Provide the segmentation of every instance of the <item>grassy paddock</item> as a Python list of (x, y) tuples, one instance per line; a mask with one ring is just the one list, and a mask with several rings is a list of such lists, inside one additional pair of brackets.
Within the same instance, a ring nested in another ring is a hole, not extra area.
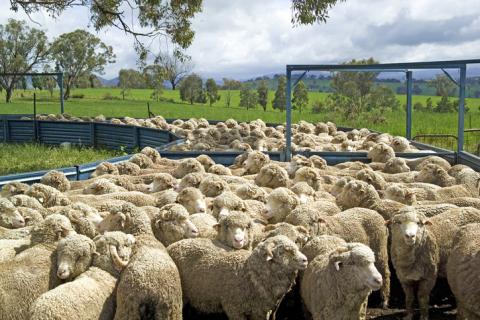
[(0, 154), (0, 175), (16, 174), (24, 172), (44, 170), (71, 166), (111, 158), (123, 154), (118, 151), (95, 149), (87, 147), (74, 147), (67, 149), (39, 144), (0, 144), (0, 150), (3, 150)]
[[(166, 90), (162, 92), (163, 102), (151, 101), (150, 96), (153, 90), (145, 89), (130, 90), (123, 101), (120, 89), (116, 88), (100, 88), (96, 89), (74, 89), (71, 96), (83, 96), (83, 98), (73, 98), (65, 102), (65, 111), (71, 114), (80, 116), (85, 115), (91, 116), (101, 114), (113, 117), (129, 116), (134, 117), (147, 117), (147, 101), (149, 101), (151, 112), (169, 118), (178, 118), (201, 117), (214, 120), (224, 120), (228, 118), (233, 118), (243, 122), (259, 118), (265, 121), (283, 123), (285, 119), (285, 113), (271, 108), (274, 92), (269, 90), (269, 103), (265, 112), (259, 107), (248, 110), (238, 107), (239, 101), (239, 91), (231, 91), (231, 108), (226, 108), (226, 91), (220, 91), (221, 99), (212, 106), (196, 104), (192, 105), (180, 101), (178, 91)], [(328, 120), (333, 121), (340, 125), (355, 127), (366, 127), (397, 135), (405, 135), (405, 114), (403, 110), (395, 112), (388, 112), (384, 115), (386, 122), (373, 124), (367, 115), (345, 122), (340, 114), (332, 112), (326, 112), (319, 114), (312, 114), (309, 109), (300, 114), (297, 110), (293, 110), (293, 121), (297, 122), (301, 119), (314, 122)], [(413, 135), (429, 133), (457, 134), (457, 113), (451, 113), (443, 114), (413, 111)], [(17, 90), (11, 104), (5, 104), (3, 96), (0, 96), (0, 113), (32, 113), (33, 90)], [(59, 113), (58, 92), (54, 93), (53, 100), (47, 91), (37, 92), (38, 104), (37, 113)], [(465, 128), (480, 128), (480, 99), (469, 98), (466, 103), (470, 109), (465, 118)], [(474, 134), (466, 134), (466, 145), (468, 150), (474, 151), (480, 140), (479, 136)], [(317, 100), (323, 101), (328, 94), (317, 92), (309, 92), (309, 98), (310, 104)], [(456, 144), (445, 138), (444, 140), (430, 140), (429, 143), (450, 148)], [(418, 102), (425, 104), (427, 96), (413, 96), (413, 103)], [(398, 95), (398, 99), (403, 106), (405, 102), (405, 95)], [(441, 97), (431, 97), (434, 105)]]

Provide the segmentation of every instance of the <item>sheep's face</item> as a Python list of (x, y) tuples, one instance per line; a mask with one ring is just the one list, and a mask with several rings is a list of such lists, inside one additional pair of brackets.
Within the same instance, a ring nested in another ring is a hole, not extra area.
[(384, 172), (389, 173), (395, 174), (396, 173), (409, 172), (410, 170), (404, 159), (400, 158), (393, 158), (389, 160), (385, 163), (385, 165)]
[(116, 188), (116, 185), (114, 184), (110, 181), (106, 179), (99, 179), (84, 188), (83, 191), (84, 194), (94, 194), (98, 195), (110, 193)]
[(8, 228), (19, 228), (25, 226), (25, 222), (24, 218), (21, 214), (15, 207), (12, 203), (5, 199), (0, 199), (0, 226)]
[(240, 249), (245, 248), (251, 244), (251, 231), (253, 227), (253, 223), (250, 217), (244, 213), (238, 212), (232, 212), (231, 214), (225, 217), (219, 218), (219, 223), (215, 227), (217, 230), (217, 238), (223, 243), (235, 249)]
[(414, 192), (413, 191), (406, 188), (402, 188), (401, 186), (393, 185), (388, 187), (385, 191), (385, 198), (388, 199), (409, 205), (412, 205), (416, 203), (416, 196)]
[(198, 189), (194, 188), (184, 188), (179, 194), (177, 198), (177, 202), (185, 207), (190, 214), (199, 213), (205, 213), (207, 208), (206, 202), (204, 197)]
[[(155, 223), (160, 233), (164, 234), (169, 236), (168, 243), (162, 243), (167, 246), (174, 242), (187, 238), (195, 238), (199, 236), (199, 232), (197, 227), (188, 219), (188, 216), (182, 216), (171, 217), (169, 220), (163, 220), (162, 218), (158, 219)], [(162, 239), (160, 234), (160, 240), (165, 240), (167, 239)]]
[(267, 161), (267, 157), (263, 154), (259, 152), (252, 152), (248, 154), (247, 159), (243, 162), (243, 166), (247, 173), (253, 174), (258, 172), (262, 166), (266, 164), (268, 160)]
[(409, 144), (408, 140), (402, 137), (394, 137), (392, 141), (392, 146), (395, 151), (400, 152), (404, 151), (409, 148)]
[(125, 214), (118, 212), (119, 213), (113, 212), (109, 214), (104, 218), (102, 220), (97, 226), (97, 230), (99, 233), (103, 233), (107, 231), (118, 231), (123, 230), (125, 226), (126, 218)]
[(265, 240), (257, 246), (258, 250), (263, 250), (265, 257), (266, 261), (272, 263), (280, 265), (286, 270), (305, 270), (308, 264), (308, 260), (306, 256), (301, 252), (296, 244), (285, 236), (279, 235)]
[(107, 174), (118, 175), (119, 173), (118, 168), (114, 165), (105, 161), (97, 166), (95, 171), (92, 173), (91, 177), (95, 177)]
[(392, 234), (402, 237), (406, 245), (411, 246), (415, 245), (416, 241), (423, 233), (425, 229), (425, 225), (432, 224), (422, 214), (416, 213), (412, 207), (408, 207), (401, 210), (399, 214), (395, 215), (389, 223), (392, 225)]
[(340, 248), (332, 253), (330, 256), (330, 261), (333, 266), (335, 272), (341, 273), (340, 278), (348, 280), (350, 285), (359, 289), (367, 288), (371, 290), (378, 290), (382, 287), (383, 281), (381, 274), (379, 273), (374, 264), (375, 260), (373, 251), (367, 246), (357, 243), (349, 243), (346, 248)]
[(294, 176), (295, 172), (300, 168), (304, 166), (311, 166), (311, 164), (306, 157), (298, 155), (297, 155), (293, 157), (292, 158), (287, 168), (287, 171), (290, 176)]
[(154, 177), (153, 181), (149, 186), (149, 191), (152, 192), (157, 192), (169, 189), (177, 189), (179, 184), (177, 180), (172, 176), (168, 174), (162, 173), (164, 174), (158, 174), (160, 175)]
[(57, 248), (57, 277), (61, 279), (72, 279), (79, 275), (88, 269), (91, 264), (93, 255), (95, 251), (95, 245), (93, 241), (87, 237), (79, 234), (74, 234), (59, 241)]
[(6, 196), (10, 195), (14, 195), (23, 194), (27, 191), (29, 187), (27, 184), (16, 182), (12, 182), (3, 186), (2, 191), (2, 195), (6, 195)]
[(272, 225), (272, 224), (266, 226), (263, 231), (266, 232), (265, 239), (279, 235), (282, 235), (287, 237), (294, 242), (300, 249), (307, 243), (310, 238), (309, 231), (305, 227), (301, 226), (294, 226), (288, 223), (283, 222), (276, 224)]

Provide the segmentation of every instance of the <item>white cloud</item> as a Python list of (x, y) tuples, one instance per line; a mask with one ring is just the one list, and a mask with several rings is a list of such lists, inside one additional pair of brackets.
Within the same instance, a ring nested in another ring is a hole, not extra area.
[[(203, 12), (197, 15), (193, 22), (193, 27), (196, 32), (194, 42), (187, 52), (191, 55), (197, 72), (204, 76), (248, 78), (268, 73), (282, 72), (288, 63), (337, 63), (354, 58), (373, 57), (383, 62), (476, 58), (480, 49), (480, 40), (477, 36), (480, 30), (480, 7), (477, 0), (388, 0), (349, 0), (336, 6), (330, 13), (330, 18), (326, 24), (293, 28), (290, 22), (290, 0), (271, 0), (267, 1), (249, 0), (204, 0)], [(136, 54), (133, 47), (133, 40), (118, 30), (110, 29), (97, 34), (103, 41), (113, 46), (118, 61), (106, 69), (106, 77), (114, 77), (121, 68), (136, 67)], [(34, 19), (40, 22), (50, 37), (79, 28), (88, 28), (88, 10), (75, 8), (64, 13), (57, 21), (42, 13), (34, 15)], [(27, 18), (24, 14), (11, 12), (7, 0), (0, 3), (0, 23), (5, 23), (8, 18)]]

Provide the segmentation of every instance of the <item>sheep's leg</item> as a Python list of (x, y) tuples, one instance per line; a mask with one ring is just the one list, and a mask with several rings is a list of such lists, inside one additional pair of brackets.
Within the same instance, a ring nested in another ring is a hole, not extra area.
[(413, 306), (415, 294), (414, 293), (414, 283), (410, 282), (406, 283), (401, 283), (404, 293), (405, 293), (406, 315), (403, 319), (405, 320), (409, 320), (413, 319)]
[(388, 259), (382, 261), (379, 269), (384, 280), (384, 283), (381, 289), (382, 306), (385, 309), (387, 309), (389, 304), (390, 290), (390, 272), (388, 263)]
[(417, 293), (418, 301), (420, 309), (421, 316), (420, 317), (421, 320), (428, 320), (429, 316), (429, 299), (430, 293), (434, 286), (435, 282), (435, 278), (431, 279), (430, 279), (419, 282), (418, 291)]

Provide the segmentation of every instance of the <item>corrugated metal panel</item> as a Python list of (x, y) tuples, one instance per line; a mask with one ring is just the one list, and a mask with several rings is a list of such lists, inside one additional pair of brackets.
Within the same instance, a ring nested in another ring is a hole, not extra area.
[(6, 121), (0, 118), (0, 143), (5, 142), (6, 138), (6, 133), (7, 129), (6, 125)]
[(33, 140), (34, 134), (33, 125), (33, 121), (25, 120), (8, 120), (8, 142), (25, 142)]
[(123, 147), (130, 151), (135, 148), (134, 135), (134, 131), (136, 127), (130, 126), (121, 125), (105, 124), (95, 124), (95, 146), (99, 146), (117, 150)]
[(142, 148), (148, 146), (153, 147), (157, 147), (161, 146), (170, 142), (170, 134), (168, 131), (149, 128), (138, 128), (138, 135), (139, 147)]
[(480, 157), (477, 156), (467, 152), (460, 152), (458, 156), (458, 162), (459, 164), (463, 164), (469, 166), (475, 170), (479, 172), (480, 172)]
[(38, 138), (40, 142), (48, 144), (53, 144), (57, 145), (65, 142), (69, 142), (73, 144), (91, 145), (90, 123), (63, 122), (43, 121), (37, 121), (38, 131)]

